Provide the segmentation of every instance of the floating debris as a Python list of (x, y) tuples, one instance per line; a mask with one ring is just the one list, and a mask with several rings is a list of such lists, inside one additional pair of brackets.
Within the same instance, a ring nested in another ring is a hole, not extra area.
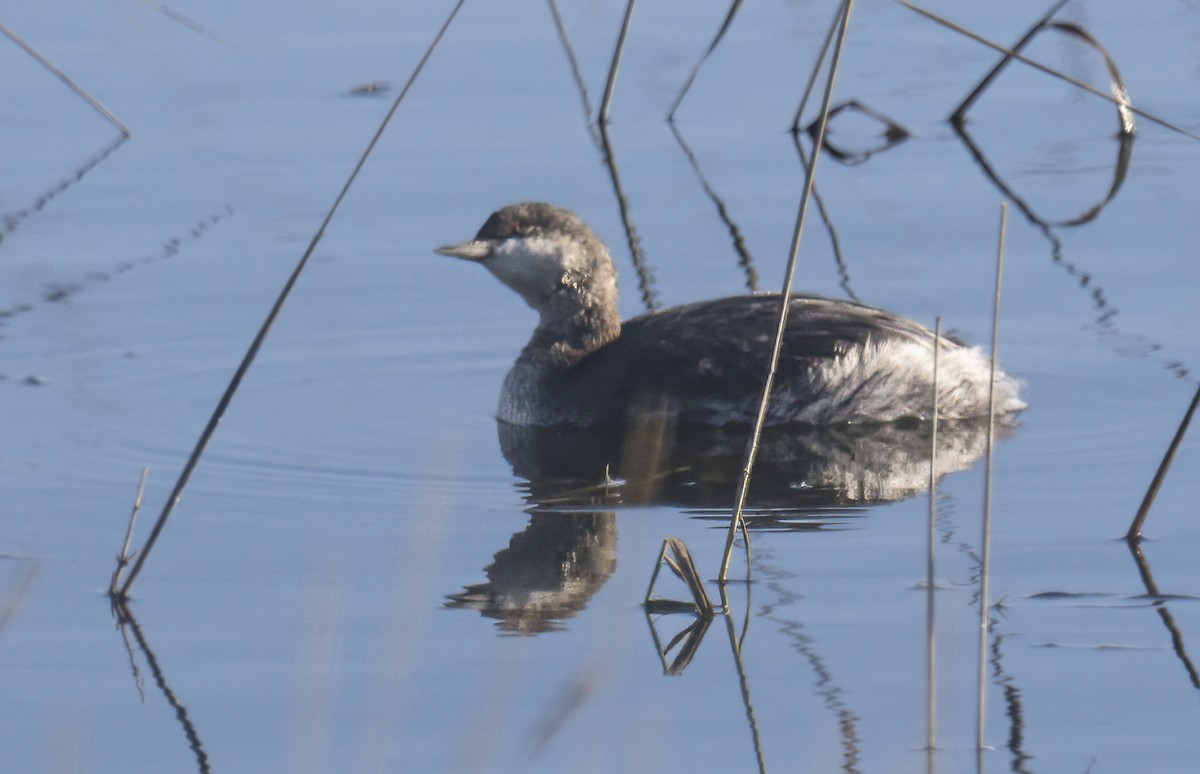
[(345, 93), (350, 96), (372, 96), (384, 94), (391, 90), (391, 85), (390, 81), (380, 81), (372, 80), (353, 87)]

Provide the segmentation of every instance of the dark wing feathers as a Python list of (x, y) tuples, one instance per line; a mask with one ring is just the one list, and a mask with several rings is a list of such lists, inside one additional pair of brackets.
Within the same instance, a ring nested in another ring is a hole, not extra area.
[[(590, 405), (627, 405), (645, 394), (674, 396), (689, 401), (711, 396), (756, 402), (765, 378), (779, 313), (779, 297), (775, 293), (704, 301), (640, 316), (624, 322), (620, 339), (587, 356), (571, 369), (563, 399), (588, 401)], [(899, 339), (932, 344), (931, 331), (897, 315), (851, 302), (799, 295), (793, 297), (779, 369), (779, 378), (804, 382), (811, 365), (872, 341)]]

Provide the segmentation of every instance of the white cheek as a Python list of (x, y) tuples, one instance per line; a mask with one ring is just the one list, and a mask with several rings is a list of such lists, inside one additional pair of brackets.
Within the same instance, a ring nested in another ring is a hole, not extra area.
[(549, 240), (535, 237), (523, 240), (507, 240), (496, 246), (486, 265), (498, 279), (524, 296), (529, 300), (533, 297), (550, 295), (558, 285), (563, 271)]

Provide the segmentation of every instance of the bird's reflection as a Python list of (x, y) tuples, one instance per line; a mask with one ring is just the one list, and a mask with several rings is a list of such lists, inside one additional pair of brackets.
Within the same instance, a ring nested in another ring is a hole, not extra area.
[[(634, 425), (602, 428), (531, 428), (499, 423), (500, 446), (516, 475), (528, 480), (530, 500), (540, 504), (667, 504), (689, 507), (729, 507), (742, 468), (749, 428), (740, 427), (677, 426), (667, 421), (652, 420)], [(750, 489), (750, 502), (759, 507), (798, 509), (895, 501), (926, 491), (932, 448), (930, 423), (827, 427), (790, 426), (765, 429)], [(938, 476), (964, 469), (974, 463), (986, 450), (986, 421), (941, 422), (937, 435), (936, 470)]]
[[(740, 475), (748, 432), (745, 428), (684, 427), (660, 420), (619, 427), (589, 428), (531, 428), (498, 423), (500, 447), (516, 475), (527, 481), (527, 497), (532, 505), (530, 523), (499, 550), (485, 572), (487, 580), (448, 596), (447, 607), (473, 609), (499, 621), (498, 628), (505, 633), (536, 633), (561, 629), (564, 621), (580, 612), (613, 572), (616, 562), (616, 518), (612, 507), (633, 504), (666, 504), (695, 508), (728, 508)], [(926, 490), (933, 450), (928, 422), (839, 428), (770, 427), (764, 435), (750, 491), (750, 505), (773, 515), (764, 523), (771, 528), (811, 529), (803, 515), (832, 507), (894, 501)], [(939, 476), (969, 467), (986, 451), (986, 422), (942, 422), (937, 435), (936, 471)], [(781, 510), (800, 519), (780, 518)]]

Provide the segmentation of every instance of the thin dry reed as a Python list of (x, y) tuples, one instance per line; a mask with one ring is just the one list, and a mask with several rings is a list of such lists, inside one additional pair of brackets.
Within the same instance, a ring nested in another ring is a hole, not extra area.
[[(807, 170), (804, 188), (794, 229), (780, 301), (780, 314), (769, 366), (753, 431), (748, 443), (744, 466), (728, 531), (718, 580), (721, 584), (726, 582), (735, 535), (740, 524), (745, 535), (743, 513), (752, 472), (756, 457), (782, 347), (790, 305), (790, 295), (797, 262), (800, 242), (814, 182), (818, 153), (814, 152), (812, 163)], [(824, 94), (819, 127), (813, 148), (819, 149), (823, 144), (835, 82), (854, 0), (843, 0), (837, 42), (834, 48)]]
[(128, 600), (131, 587), (173, 510), (223, 416), (271, 329), (290, 293), (341, 203), (402, 102), (463, 4), (464, 0), (459, 0), (455, 5), (418, 62), (411, 75), (372, 137), (284, 286), (251, 344), (201, 434), (137, 559), (125, 582), (115, 596)]
[(931, 436), (929, 483), (929, 509), (927, 527), (926, 598), (926, 661), (927, 723), (926, 748), (931, 755), (936, 743), (936, 658), (935, 635), (935, 563), (937, 480), (937, 451), (939, 398), (938, 394), (939, 378), (938, 374), (941, 336), (941, 316), (935, 318), (932, 393)]
[(984, 744), (987, 651), (989, 627), (991, 512), (995, 409), (995, 388), (998, 354), (998, 333), (1007, 214), (1007, 203), (1001, 202), (1000, 221), (997, 250), (992, 327), (991, 354), (991, 366), (989, 386), (983, 521), (980, 554), (980, 601), (977, 725), (976, 732), (976, 750), (983, 750)]
[(1143, 525), (1166, 475), (1172, 463), (1177, 450), (1185, 435), (1191, 420), (1200, 402), (1200, 385), (1184, 415), (1170, 444), (1157, 470), (1126, 535), (1126, 540), (1133, 542), (1141, 539)]

